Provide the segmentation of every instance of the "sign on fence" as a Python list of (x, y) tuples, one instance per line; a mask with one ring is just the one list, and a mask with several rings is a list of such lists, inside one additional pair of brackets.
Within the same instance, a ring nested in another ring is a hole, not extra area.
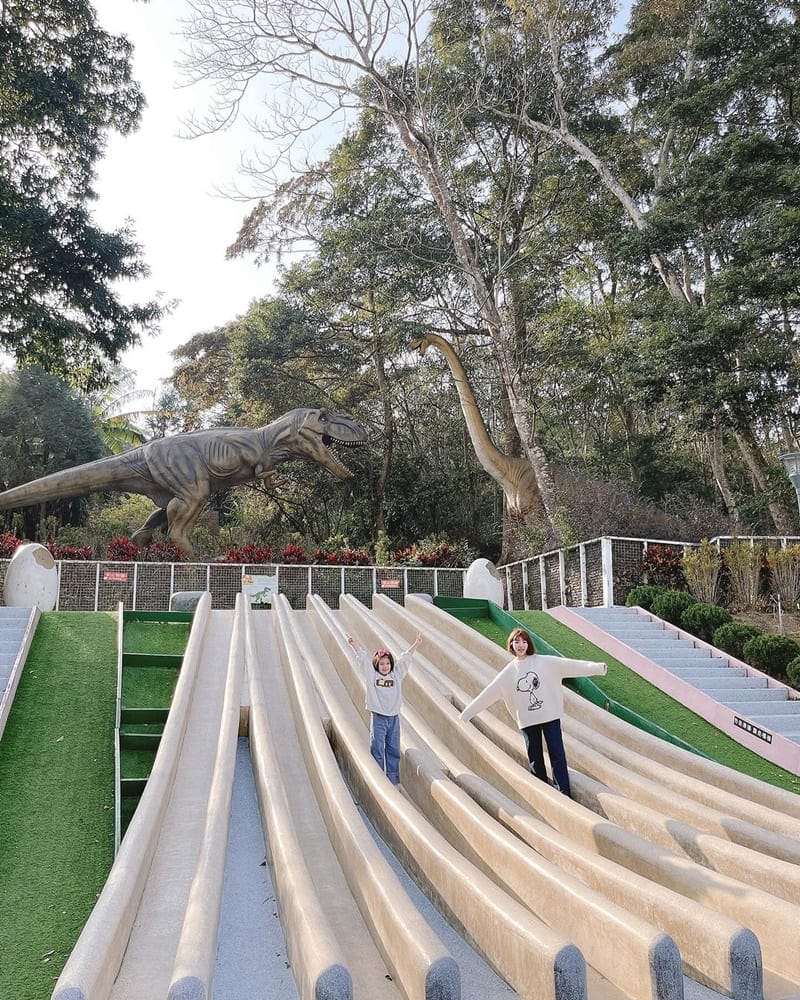
[(242, 579), (242, 593), (249, 595), (251, 604), (269, 604), (278, 590), (278, 576), (243, 574)]

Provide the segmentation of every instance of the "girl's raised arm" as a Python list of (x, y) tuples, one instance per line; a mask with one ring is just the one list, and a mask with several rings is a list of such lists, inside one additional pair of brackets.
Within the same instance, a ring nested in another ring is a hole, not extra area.
[(412, 654), (422, 642), (423, 638), (422, 634), (418, 632), (416, 636), (415, 640), (411, 646), (406, 650), (404, 655), (408, 654)]

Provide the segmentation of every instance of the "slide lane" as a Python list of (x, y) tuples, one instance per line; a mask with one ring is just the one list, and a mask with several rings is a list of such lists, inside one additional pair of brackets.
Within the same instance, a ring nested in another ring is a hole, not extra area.
[[(238, 719), (239, 688), (228, 680), (232, 672), (242, 669), (243, 633), (237, 626), (238, 641), (234, 642), (234, 611), (211, 611), (209, 594), (203, 596), (196, 611), (168, 718), (147, 786), (127, 831), (105, 885), (53, 991), (54, 1000), (147, 1000), (168, 996), (182, 936), (184, 959), (191, 949), (184, 927), (193, 882), (202, 864), (202, 849), (215, 837), (222, 837), (222, 862), (227, 826), (215, 834), (209, 823), (215, 796), (229, 792), (231, 778), (214, 780), (225, 768), (236, 751), (236, 728), (222, 724), (227, 698), (228, 718)], [(203, 907), (206, 935), (216, 941), (216, 917), (205, 900)], [(195, 990), (181, 993), (187, 998), (200, 994)]]
[[(575, 798), (572, 802), (528, 773), (520, 736), (500, 705), (463, 726), (457, 712), (508, 659), (503, 651), (422, 598), (409, 597), (405, 608), (377, 594), (372, 611), (347, 596), (338, 612), (312, 597), (307, 612), (295, 612), (281, 596), (272, 611), (253, 613), (242, 599), (234, 612), (211, 612), (208, 596), (199, 605), (154, 771), (102, 894), (55, 988), (54, 1000), (204, 1000), (211, 995), (233, 774), (242, 707), (247, 704), (251, 756), (271, 872), (299, 996), (305, 1000), (454, 1000), (473, 996), (446, 947), (408, 896), (365, 822), (364, 815), (427, 896), (519, 997), (534, 1000), (681, 1000), (727, 995), (742, 1000), (800, 1000), (800, 951), (797, 947), (800, 797), (770, 788), (648, 736), (567, 692), (566, 738)], [(364, 687), (343, 636), (348, 630), (368, 647), (388, 644), (397, 654), (421, 631), (426, 642), (405, 682), (401, 789), (392, 787), (370, 757)], [(253, 984), (252, 995), (264, 995), (264, 983)]]
[[(582, 853), (591, 852), (634, 876), (634, 885), (650, 884), (658, 888), (662, 900), (671, 901), (672, 919), (663, 911), (656, 922), (676, 938), (689, 975), (727, 995), (758, 996), (758, 943), (765, 956), (767, 996), (800, 997), (799, 951), (790, 940), (800, 915), (797, 906), (781, 897), (783, 874), (797, 867), (769, 855), (771, 832), (764, 836), (767, 853), (748, 848), (768, 872), (772, 865), (774, 892), (749, 885), (715, 870), (713, 860), (705, 857), (705, 866), (692, 861), (680, 848), (677, 838), (667, 847), (608, 819), (597, 796), (606, 795), (605, 786), (573, 770), (578, 797), (598, 807), (598, 813), (577, 802), (571, 802), (525, 773), (523, 747), (517, 731), (502, 720), (504, 709), (483, 713), (472, 727), (461, 726), (445, 703), (464, 704), (507, 659), (506, 654), (457, 620), (418, 598), (410, 598), (405, 609), (378, 595), (371, 614), (345, 599), (343, 607), (350, 628), (362, 620), (361, 640), (368, 643), (380, 636), (394, 648), (405, 648), (419, 629), (430, 641), (426, 663), (409, 674), (405, 689), (410, 707), (429, 720), (446, 749), (439, 748), (440, 757), (452, 752), (445, 765), (451, 776), (520, 836), (522, 827), (532, 825), (532, 840), (548, 827), (574, 842), (562, 855), (552, 844), (548, 849), (553, 862), (587, 873)], [(614, 792), (634, 818), (640, 811), (666, 830), (682, 824)], [(712, 843), (741, 853), (742, 846), (695, 831), (692, 836), (698, 852)], [(693, 899), (690, 910), (709, 907), (681, 933), (679, 913)], [(712, 784), (724, 786), (725, 770), (715, 764), (708, 769)], [(763, 796), (779, 809), (786, 793), (768, 789)], [(673, 757), (676, 749), (653, 739), (649, 758), (658, 761), (657, 747), (664, 746)], [(734, 775), (729, 785), (747, 784)], [(654, 904), (647, 900), (643, 904), (655, 915)], [(568, 757), (573, 764), (572, 747), (568, 740)], [(718, 816), (714, 823), (725, 824), (725, 816)], [(763, 802), (761, 808), (769, 814), (770, 806)], [(714, 933), (703, 935), (704, 925)], [(600, 879), (596, 864), (593, 879)]]
[[(313, 977), (306, 977), (306, 966), (322, 966), (316, 957), (317, 926), (322, 928), (339, 968), (346, 971), (355, 997), (393, 998), (407, 996), (454, 1000), (460, 996), (459, 970), (439, 940), (412, 905), (394, 873), (378, 849), (346, 787), (332, 752), (317, 699), (290, 632), (286, 632), (280, 611), (252, 615), (254, 643), (257, 655), (251, 680), (251, 743), (267, 840), (285, 933), (302, 998), (351, 996), (343, 983), (335, 991), (319, 992)], [(287, 831), (297, 847), (294, 865), (283, 863), (281, 833)]]

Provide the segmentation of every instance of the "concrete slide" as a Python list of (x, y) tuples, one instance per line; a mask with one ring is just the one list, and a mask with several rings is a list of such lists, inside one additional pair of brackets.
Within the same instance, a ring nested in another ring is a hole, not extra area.
[[(574, 796), (572, 801), (528, 773), (521, 737), (501, 705), (481, 714), (468, 725), (458, 722), (458, 711), (508, 659), (501, 649), (422, 598), (408, 597), (405, 608), (378, 594), (371, 609), (344, 595), (339, 611), (310, 596), (306, 611), (294, 611), (280, 595), (270, 611), (253, 612), (242, 598), (234, 614), (199, 607), (154, 773), (125, 837), (110, 877), (52, 996), (58, 1000), (210, 1000), (212, 991), (236, 745), (245, 719), (267, 859), (289, 959), (300, 1000), (489, 1000), (461, 974), (458, 955), (375, 840), (375, 831), (426, 897), (505, 984), (503, 996), (540, 1000), (705, 1000), (722, 995), (744, 1000), (800, 1000), (800, 797), (763, 785), (641, 733), (568, 692), (564, 732)], [(392, 787), (370, 755), (363, 681), (344, 636), (349, 631), (368, 649), (386, 645), (398, 654), (421, 632), (424, 641), (404, 684), (402, 786)], [(268, 995), (243, 969), (241, 997)]]

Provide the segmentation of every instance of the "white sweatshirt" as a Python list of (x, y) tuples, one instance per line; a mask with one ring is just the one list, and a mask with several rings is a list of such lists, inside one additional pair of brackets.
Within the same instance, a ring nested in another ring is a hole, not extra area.
[(390, 716), (399, 714), (402, 706), (401, 683), (413, 662), (413, 652), (407, 651), (398, 656), (393, 669), (387, 675), (382, 675), (373, 667), (372, 658), (366, 651), (360, 650), (356, 654), (366, 685), (366, 709), (379, 714)]
[(567, 659), (559, 656), (535, 654), (519, 659), (515, 658), (503, 668), (493, 680), (462, 711), (459, 718), (465, 722), (484, 709), (501, 699), (521, 730), (531, 725), (544, 723), (560, 718), (563, 713), (563, 690), (561, 682), (564, 678), (605, 674), (607, 670), (607, 663)]

